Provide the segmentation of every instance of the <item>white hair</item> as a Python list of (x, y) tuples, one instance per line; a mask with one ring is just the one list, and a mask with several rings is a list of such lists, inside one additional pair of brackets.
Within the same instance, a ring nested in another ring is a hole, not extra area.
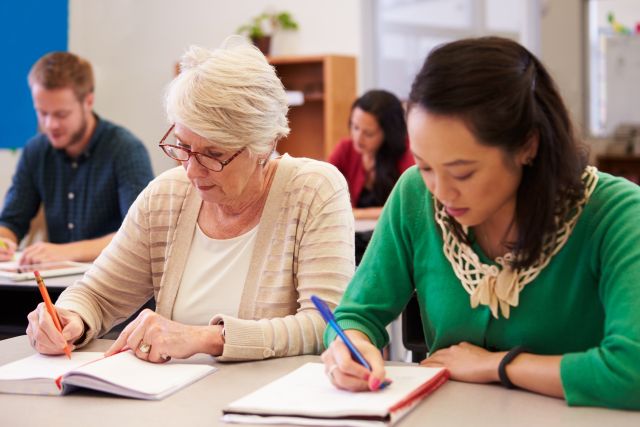
[(165, 99), (166, 112), (170, 122), (181, 124), (193, 132), (214, 143), (230, 150), (237, 150), (243, 147), (258, 155), (269, 153), (274, 149), (274, 143), (288, 135), (290, 131), (287, 118), (288, 107), (284, 88), (274, 69), (259, 50), (245, 39), (238, 36), (230, 36), (218, 49), (212, 50), (192, 45), (183, 56), (180, 65), (180, 73), (168, 86)]

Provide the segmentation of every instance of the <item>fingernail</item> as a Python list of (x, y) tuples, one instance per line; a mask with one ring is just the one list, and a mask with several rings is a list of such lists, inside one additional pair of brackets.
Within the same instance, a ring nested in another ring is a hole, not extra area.
[(369, 381), (370, 375), (370, 373), (366, 373), (364, 377), (365, 380), (368, 381)]
[(380, 385), (380, 380), (376, 377), (370, 377), (369, 382), (369, 386), (370, 390), (374, 391), (379, 389)]

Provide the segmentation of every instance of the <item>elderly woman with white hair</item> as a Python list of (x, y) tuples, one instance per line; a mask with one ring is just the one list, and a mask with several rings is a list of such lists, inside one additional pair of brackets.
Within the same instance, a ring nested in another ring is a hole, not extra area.
[(159, 144), (163, 151), (182, 165), (158, 176), (139, 196), (113, 240), (82, 279), (64, 291), (56, 304), (63, 328), (59, 333), (41, 303), (30, 315), (27, 332), (35, 349), (44, 354), (61, 354), (66, 344), (79, 348), (129, 317), (152, 296), (157, 300), (156, 311), (145, 310), (125, 328), (106, 354), (129, 348), (140, 358), (154, 363), (204, 352), (225, 360), (247, 360), (320, 353), (325, 323), (309, 299), (314, 293), (335, 307), (354, 271), (353, 222), (347, 185), (339, 171), (327, 163), (285, 155), (272, 159), (277, 142), (288, 134), (286, 93), (273, 68), (255, 47), (232, 40), (214, 51), (193, 47), (183, 57), (180, 73), (169, 86), (166, 95), (166, 109), (170, 127)]

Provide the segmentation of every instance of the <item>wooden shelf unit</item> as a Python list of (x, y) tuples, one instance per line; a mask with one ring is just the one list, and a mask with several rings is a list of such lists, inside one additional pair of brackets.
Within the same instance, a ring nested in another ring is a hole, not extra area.
[(275, 68), (286, 90), (301, 91), (305, 97), (302, 105), (290, 107), (289, 115), (290, 135), (279, 143), (277, 149), (281, 153), (287, 153), (295, 157), (307, 157), (325, 161), (340, 139), (348, 135), (348, 123), (351, 105), (356, 97), (356, 61), (353, 56), (323, 55), (321, 56), (291, 56), (269, 57), (269, 61)]

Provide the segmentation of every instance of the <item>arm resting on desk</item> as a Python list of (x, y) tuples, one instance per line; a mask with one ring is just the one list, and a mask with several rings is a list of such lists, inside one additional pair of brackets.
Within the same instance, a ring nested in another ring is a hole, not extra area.
[(24, 264), (32, 264), (45, 262), (62, 261), (67, 261), (90, 262), (94, 261), (101, 252), (111, 241), (115, 233), (111, 233), (102, 237), (93, 239), (61, 244), (57, 244), (46, 242), (38, 242), (26, 248), (19, 263)]
[[(475, 383), (483, 383), (500, 382), (498, 367), (507, 352), (491, 352), (481, 347), (465, 342), (439, 350), (423, 361), (420, 365), (435, 367), (446, 367), (450, 372), (452, 379), (460, 381)], [(560, 377), (560, 364), (561, 356), (545, 356), (522, 353), (506, 366), (506, 372), (509, 379), (515, 386), (542, 394), (554, 397), (565, 398)]]

